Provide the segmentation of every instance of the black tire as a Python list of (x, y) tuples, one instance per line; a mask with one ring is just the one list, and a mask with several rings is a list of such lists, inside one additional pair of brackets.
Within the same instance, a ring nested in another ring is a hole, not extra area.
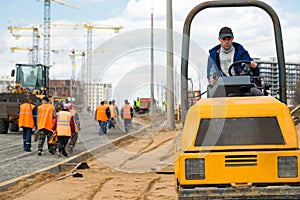
[(6, 120), (2, 119), (0, 119), (0, 134), (7, 134), (8, 132), (9, 124)]
[(19, 131), (19, 127), (17, 123), (10, 123), (9, 126), (9, 130), (12, 132), (18, 132)]

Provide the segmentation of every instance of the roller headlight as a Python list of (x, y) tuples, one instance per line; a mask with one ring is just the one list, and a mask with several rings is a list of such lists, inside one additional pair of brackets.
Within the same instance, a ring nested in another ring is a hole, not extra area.
[(298, 176), (298, 161), (297, 156), (279, 156), (278, 159), (278, 177), (281, 178), (294, 178)]
[(194, 180), (205, 179), (205, 165), (204, 158), (193, 158), (191, 159), (186, 159), (185, 162), (185, 176), (186, 180)]

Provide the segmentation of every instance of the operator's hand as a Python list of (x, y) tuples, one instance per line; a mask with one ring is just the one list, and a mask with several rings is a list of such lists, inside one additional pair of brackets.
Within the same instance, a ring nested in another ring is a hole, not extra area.
[(257, 67), (257, 63), (254, 61), (252, 61), (248, 64), (247, 64), (250, 68), (255, 69)]

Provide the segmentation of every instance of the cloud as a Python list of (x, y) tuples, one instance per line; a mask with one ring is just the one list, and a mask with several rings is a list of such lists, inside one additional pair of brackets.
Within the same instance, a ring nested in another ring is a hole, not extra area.
[[(267, 58), (272, 56), (276, 56), (272, 24), (269, 16), (258, 8), (214, 8), (205, 10), (197, 15), (193, 22), (191, 32), (191, 38), (196, 45), (204, 52), (201, 56), (206, 57), (209, 49), (218, 43), (217, 36), (218, 32), (221, 27), (226, 25), (233, 28), (235, 36), (235, 41), (245, 44), (245, 46), (253, 57), (260, 57)], [(94, 20), (93, 23), (97, 24), (122, 25), (124, 28), (120, 30), (120, 34), (144, 28), (150, 28), (151, 1), (153, 3), (154, 23), (154, 27), (158, 29), (165, 29), (166, 25), (166, 2), (158, 0), (148, 1), (150, 0), (129, 0), (125, 8), (114, 17), (104, 20)], [(50, 73), (50, 78), (69, 78), (71, 73), (71, 63), (68, 50), (75, 49), (80, 51), (86, 49), (87, 45), (87, 30), (63, 29), (51, 29), (51, 48), (62, 51), (55, 53), (51, 52), (51, 64), (53, 64), (53, 69)], [(277, 11), (281, 21), (286, 61), (298, 61), (300, 56), (297, 46), (296, 40), (300, 32), (298, 19), (300, 14), (296, 13), (287, 13), (279, 7), (279, 0), (268, 0), (267, 2)], [(180, 65), (181, 37), (184, 21), (190, 10), (199, 3), (205, 1), (193, 0), (187, 1), (173, 1), (173, 24), (174, 32), (178, 35), (174, 39), (174, 47), (178, 53), (173, 60), (176, 65)], [(30, 38), (23, 38), (17, 41), (7, 33), (1, 36), (0, 40), (1, 46), (0, 51), (3, 65), (13, 67), (15, 62), (28, 62), (28, 52), (22, 51), (11, 53), (9, 49), (14, 45), (21, 47), (29, 47), (33, 44)], [(110, 31), (101, 31), (93, 29), (93, 49), (103, 45), (103, 44), (112, 37), (118, 35)], [(144, 58), (138, 58), (131, 55), (126, 60), (124, 56), (119, 64), (122, 65), (127, 61), (127, 65), (143, 65), (142, 61), (148, 60), (150, 56), (145, 53)], [(166, 38), (163, 34), (154, 36), (155, 46), (159, 44), (162, 48), (166, 43)], [(161, 53), (155, 52), (155, 63), (158, 65), (165, 65), (166, 57)], [(128, 46), (134, 47), (135, 44), (127, 43), (132, 40), (145, 37), (150, 38), (148, 34), (132, 35), (126, 41)], [(120, 45), (104, 45), (104, 49), (100, 50), (103, 54), (113, 48), (125, 48)], [(79, 23), (74, 21), (59, 20), (51, 23), (74, 24)], [(81, 57), (76, 57), (77, 73), (80, 71), (81, 64)], [(91, 0), (83, 2), (102, 3), (108, 3), (111, 1), (105, 0)], [(8, 74), (11, 72), (6, 69), (0, 68), (0, 74)], [(195, 61), (194, 66), (199, 65), (201, 61)], [(44, 45), (42, 37), (40, 41), (40, 46)], [(193, 52), (195, 59), (197, 56), (197, 52)], [(124, 68), (120, 66), (120, 74)], [(39, 58), (43, 59), (42, 51)], [(72, 34), (77, 34), (77, 36), (72, 36)], [(201, 69), (206, 67), (201, 65)], [(78, 0), (77, 2), (82, 2), (82, 0)]]

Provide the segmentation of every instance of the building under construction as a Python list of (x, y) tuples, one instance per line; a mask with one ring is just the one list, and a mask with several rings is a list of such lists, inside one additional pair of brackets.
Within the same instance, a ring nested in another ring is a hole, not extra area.
[[(270, 84), (270, 88), (269, 93), (271, 96), (278, 97), (279, 85), (279, 71), (276, 60), (267, 61), (257, 60), (255, 61), (259, 64), (260, 70), (260, 74), (263, 78), (262, 82), (263, 81)], [(297, 87), (300, 76), (300, 63), (286, 63), (286, 79), (287, 95), (288, 105), (292, 105), (294, 104), (296, 89), (297, 91)]]
[[(70, 88), (71, 80), (55, 80), (51, 79), (50, 82), (49, 95), (51, 96), (62, 97), (68, 97), (69, 101), (71, 101), (71, 100), (76, 103), (75, 104), (79, 105), (83, 104), (87, 102), (86, 106), (83, 107), (89, 108), (92, 111), (94, 111), (96, 107), (100, 104), (100, 101), (105, 100), (110, 100), (112, 95), (112, 83), (98, 82), (94, 82), (91, 84), (89, 84), (85, 87), (89, 87), (87, 91), (83, 84), (83, 83), (79, 81), (73, 81), (72, 86), (73, 84), (72, 91)], [(90, 91), (90, 93), (87, 92)]]

